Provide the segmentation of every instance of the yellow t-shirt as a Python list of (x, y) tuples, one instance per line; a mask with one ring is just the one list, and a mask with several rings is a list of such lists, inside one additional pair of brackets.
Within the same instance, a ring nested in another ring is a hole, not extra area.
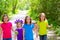
[(47, 29), (48, 21), (47, 20), (40, 22), (39, 20), (37, 23), (39, 27), (39, 35), (46, 35), (47, 33)]

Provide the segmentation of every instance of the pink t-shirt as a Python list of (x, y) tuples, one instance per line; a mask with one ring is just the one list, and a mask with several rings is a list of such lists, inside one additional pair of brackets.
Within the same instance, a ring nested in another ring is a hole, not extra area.
[(12, 23), (10, 22), (6, 23), (2, 23), (1, 26), (3, 33), (3, 38), (11, 38), (12, 36), (11, 35)]

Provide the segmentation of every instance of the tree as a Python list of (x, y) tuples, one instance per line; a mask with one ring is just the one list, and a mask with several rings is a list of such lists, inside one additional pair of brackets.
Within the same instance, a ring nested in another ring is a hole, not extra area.
[[(51, 23), (55, 25), (60, 25), (59, 23), (60, 21), (59, 22), (60, 18), (59, 15), (60, 17), (60, 10), (59, 6), (60, 8), (59, 2), (60, 4), (60, 0), (32, 0), (34, 1), (30, 0), (30, 4), (31, 2), (30, 7), (30, 12), (29, 10), (30, 15), (33, 19), (38, 20), (38, 15), (42, 12), (44, 12), (45, 13), (48, 20), (51, 25)], [(59, 19), (59, 20), (58, 21), (58, 19)]]
[(0, 19), (2, 15), (5, 14), (9, 14), (10, 13), (15, 14), (18, 6), (19, 0), (0, 0)]

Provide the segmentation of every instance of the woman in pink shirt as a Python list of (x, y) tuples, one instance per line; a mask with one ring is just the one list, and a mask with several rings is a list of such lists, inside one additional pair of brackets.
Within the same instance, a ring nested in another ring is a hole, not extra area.
[(2, 22), (3, 22), (1, 25), (3, 36), (3, 40), (12, 40), (11, 29), (12, 31), (12, 24), (13, 23), (9, 22), (9, 18), (7, 14), (4, 14), (2, 18)]

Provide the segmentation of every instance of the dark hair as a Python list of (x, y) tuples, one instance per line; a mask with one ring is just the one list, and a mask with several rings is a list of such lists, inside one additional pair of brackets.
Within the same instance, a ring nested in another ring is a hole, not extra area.
[[(27, 24), (27, 21), (26, 21), (29, 16), (26, 16), (25, 19), (25, 24)], [(30, 17), (30, 19), (30, 25), (32, 22)]]
[[(39, 20), (41, 23), (41, 17), (42, 13), (40, 14), (39, 15)], [(46, 15), (45, 17), (44, 21), (46, 19)]]
[(2, 22), (4, 22), (4, 17), (7, 16), (8, 18), (8, 22), (9, 20), (9, 18), (7, 14), (3, 14), (5, 15), (2, 15)]

